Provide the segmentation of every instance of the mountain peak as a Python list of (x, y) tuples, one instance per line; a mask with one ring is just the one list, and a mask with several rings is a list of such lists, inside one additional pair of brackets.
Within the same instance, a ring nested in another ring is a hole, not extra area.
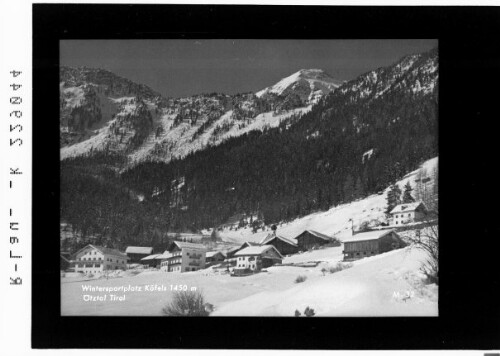
[[(300, 70), (281, 80), (273, 86), (263, 89), (255, 94), (259, 97), (268, 94), (274, 94), (280, 96), (284, 95), (289, 92), (296, 90), (300, 91), (305, 94), (304, 91), (309, 91), (308, 97), (310, 93), (321, 91), (322, 94), (326, 94), (333, 91), (341, 85), (342, 81), (332, 78), (328, 73), (321, 69), (300, 69)], [(317, 95), (314, 95), (314, 102), (317, 98)]]

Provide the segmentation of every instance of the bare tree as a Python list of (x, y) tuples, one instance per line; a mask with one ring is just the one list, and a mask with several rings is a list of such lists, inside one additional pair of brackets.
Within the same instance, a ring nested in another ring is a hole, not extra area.
[(424, 227), (416, 232), (416, 235), (410, 239), (411, 247), (419, 249), (426, 253), (427, 257), (422, 266), (421, 270), (426, 276), (429, 282), (439, 284), (439, 244), (438, 215), (435, 211), (427, 214), (424, 220)]

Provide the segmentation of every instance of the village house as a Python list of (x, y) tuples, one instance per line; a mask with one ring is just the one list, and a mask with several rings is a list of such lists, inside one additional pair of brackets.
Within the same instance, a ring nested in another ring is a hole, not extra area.
[(285, 255), (294, 254), (298, 252), (299, 248), (296, 242), (282, 236), (276, 234), (276, 232), (273, 232), (265, 237), (261, 242), (260, 245), (272, 245), (278, 250), (281, 255)]
[(205, 268), (206, 251), (204, 245), (178, 241), (174, 241), (160, 258), (162, 259), (161, 266), (161, 270), (169, 272), (187, 272), (194, 271)]
[(220, 251), (210, 251), (206, 253), (206, 260), (205, 258), (206, 267), (212, 266), (212, 265), (220, 263), (224, 261), (226, 259), (225, 258), (224, 254)]
[(251, 246), (239, 251), (235, 254), (236, 264), (234, 271), (236, 275), (248, 272), (257, 272), (264, 268), (270, 267), (275, 264), (281, 264), (284, 257), (280, 253), (273, 245), (263, 245), (261, 246)]
[(409, 203), (397, 205), (390, 213), (392, 222), (391, 226), (392, 225), (400, 225), (420, 221), (424, 218), (427, 211), (425, 205), (421, 202), (415, 202), (413, 203)]
[(141, 259), (150, 255), (153, 253), (153, 247), (128, 246), (125, 251), (125, 252), (129, 258), (129, 263), (140, 263)]
[(341, 246), (339, 241), (324, 234), (317, 232), (313, 230), (306, 230), (299, 235), (295, 239), (297, 243), (299, 250), (304, 251), (309, 250), (316, 247), (327, 244), (331, 244), (333, 246)]
[(127, 262), (128, 258), (126, 254), (115, 249), (89, 244), (74, 254), (74, 259), (71, 261), (74, 266), (75, 272), (82, 272), (86, 274), (95, 274), (110, 270), (127, 270)]
[(142, 264), (150, 267), (159, 268), (161, 263), (161, 256), (164, 254), (154, 254), (145, 257), (140, 260), (140, 261)]
[(379, 230), (360, 233), (356, 234), (342, 242), (344, 242), (344, 248), (343, 252), (344, 256), (344, 260), (354, 260), (375, 255), (404, 247), (406, 245), (397, 233), (392, 229), (388, 230)]

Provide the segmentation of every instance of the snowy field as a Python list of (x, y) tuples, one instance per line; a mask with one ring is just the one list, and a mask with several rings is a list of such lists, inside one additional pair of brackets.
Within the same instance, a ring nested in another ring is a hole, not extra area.
[[(285, 258), (284, 264), (311, 261), (321, 261), (316, 267), (274, 266), (264, 272), (246, 277), (235, 277), (213, 273), (210, 269), (180, 274), (155, 271), (145, 271), (135, 275), (129, 271), (120, 273), (118, 278), (85, 280), (77, 277), (62, 277), (62, 315), (128, 315), (161, 316), (163, 307), (170, 302), (174, 293), (171, 289), (179, 285), (201, 290), (207, 302), (214, 305), (213, 316), (293, 316), (296, 308), (302, 312), (308, 306), (314, 309), (317, 316), (438, 316), (437, 285), (423, 285), (419, 269), (425, 256), (418, 250), (406, 248), (352, 262), (352, 267), (332, 274), (322, 272), (323, 268), (334, 266), (342, 259), (342, 247), (331, 247)], [(84, 286), (101, 287), (132, 287), (137, 291), (117, 292), (82, 291)], [(84, 295), (107, 297), (105, 301), (84, 301)], [(110, 301), (110, 294), (125, 296), (125, 300)], [(294, 283), (299, 274), (308, 278), (303, 283)]]

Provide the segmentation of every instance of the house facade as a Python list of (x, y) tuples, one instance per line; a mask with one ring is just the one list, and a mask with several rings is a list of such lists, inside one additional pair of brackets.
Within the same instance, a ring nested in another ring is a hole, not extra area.
[(126, 254), (114, 249), (89, 244), (74, 254), (74, 258), (71, 262), (76, 272), (81, 272), (85, 274), (90, 274), (103, 273), (104, 271), (117, 270), (127, 270), (127, 262), (128, 258)]
[(278, 250), (281, 255), (285, 255), (294, 254), (298, 252), (299, 248), (296, 242), (279, 235), (272, 233), (262, 240), (261, 245), (272, 245)]
[(423, 220), (427, 211), (425, 205), (421, 202), (415, 202), (413, 203), (401, 204), (396, 206), (390, 213), (391, 217), (391, 225), (402, 225), (414, 222)]
[(404, 247), (406, 244), (395, 231), (391, 229), (392, 230), (382, 230), (366, 232), (357, 234), (348, 239), (344, 240), (344, 248), (343, 252), (345, 261), (354, 260), (375, 255)]
[(299, 235), (295, 239), (297, 243), (299, 250), (304, 251), (309, 250), (322, 245), (329, 244), (333, 246), (340, 246), (340, 242), (337, 240), (328, 236), (312, 230), (306, 230)]
[(150, 255), (154, 252), (152, 247), (132, 246), (128, 246), (125, 251), (126, 254), (129, 258), (129, 263), (141, 263), (141, 259)]
[(263, 245), (261, 246), (251, 246), (237, 252), (235, 255), (236, 260), (235, 273), (246, 271), (251, 272), (257, 272), (264, 268), (270, 267), (275, 264), (282, 264), (283, 257), (275, 247), (271, 245)]
[(194, 271), (205, 268), (206, 256), (206, 251), (204, 246), (200, 244), (189, 243), (187, 242), (174, 241), (161, 257), (161, 270), (168, 272), (177, 272), (181, 273)]

